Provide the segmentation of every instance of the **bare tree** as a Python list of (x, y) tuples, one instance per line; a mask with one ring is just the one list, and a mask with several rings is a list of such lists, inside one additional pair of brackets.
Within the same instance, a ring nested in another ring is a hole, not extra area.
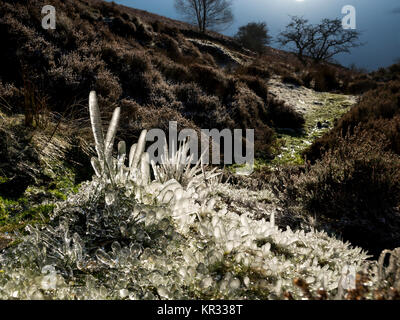
[(217, 30), (222, 30), (230, 26), (233, 21), (232, 4), (232, 0), (175, 0), (175, 8), (186, 20), (193, 24), (197, 25), (200, 31), (203, 32), (210, 28)]
[(297, 55), (304, 64), (304, 56), (308, 56), (312, 58), (317, 62), (329, 60), (334, 56), (340, 53), (350, 53), (350, 49), (363, 45), (359, 41), (360, 32), (355, 30), (350, 30), (342, 28), (342, 23), (340, 19), (323, 19), (320, 24), (315, 25), (309, 24), (307, 19), (296, 17), (292, 17), (292, 21), (287, 25), (285, 30), (281, 32), (278, 38), (278, 42), (284, 46), (291, 44), (295, 46)]
[(265, 51), (265, 47), (270, 43), (271, 39), (268, 29), (267, 24), (264, 22), (255, 23), (257, 22), (251, 22), (244, 26), (241, 26), (235, 36), (236, 39), (245, 47), (256, 52), (261, 53)]
[(340, 53), (350, 53), (350, 49), (362, 45), (359, 41), (360, 31), (344, 29), (340, 19), (323, 19), (321, 23), (315, 27), (316, 32), (312, 38), (312, 44), (309, 49), (310, 56), (316, 61), (327, 60)]
[(311, 27), (307, 20), (301, 17), (291, 16), (292, 21), (287, 25), (285, 30), (280, 33), (277, 40), (282, 46), (286, 46), (293, 43), (296, 48), (297, 52), (296, 52), (299, 59), (304, 63), (304, 55), (310, 46), (312, 42), (312, 34), (314, 31)]

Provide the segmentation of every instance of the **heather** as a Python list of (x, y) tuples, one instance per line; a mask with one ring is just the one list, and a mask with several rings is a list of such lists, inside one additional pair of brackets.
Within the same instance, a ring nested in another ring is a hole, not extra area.
[[(256, 73), (256, 68), (243, 69), (237, 75), (226, 68), (227, 63), (235, 68), (250, 59), (234, 41), (217, 36), (208, 45), (203, 35), (192, 30), (189, 38), (186, 29), (173, 29), (166, 24), (143, 19), (142, 14), (132, 9), (122, 10), (119, 6), (99, 1), (69, 3), (57, 2), (58, 14), (57, 29), (48, 31), (41, 28), (40, 19), (40, 9), (44, 3), (40, 1), (16, 3), (5, 1), (1, 11), (0, 33), (9, 46), (1, 54), (1, 71), (3, 86), (12, 86), (17, 92), (8, 91), (7, 101), (12, 102), (12, 112), (23, 112), (28, 117), (34, 117), (44, 105), (48, 111), (60, 113), (64, 117), (78, 119), (88, 114), (85, 108), (75, 108), (74, 113), (66, 113), (78, 101), (84, 101), (89, 90), (96, 90), (103, 105), (111, 112), (114, 106), (126, 101), (150, 108), (175, 112), (177, 117), (182, 117), (193, 122), (197, 128), (236, 128), (259, 127), (264, 139), (257, 144), (264, 145), (259, 154), (270, 158), (274, 127), (282, 125), (298, 128), (302, 125), (302, 116), (269, 95), (264, 73)], [(42, 99), (36, 103), (27, 102), (27, 95), (36, 95)], [(125, 128), (125, 132), (134, 135), (141, 133), (133, 128)], [(276, 118), (287, 119), (287, 123), (277, 123)], [(34, 83), (31, 88), (26, 83)]]
[[(97, 0), (54, 1), (57, 11), (57, 30), (44, 30), (41, 26), (41, 8), (45, 1), (3, 1), (0, 8), (0, 34), (6, 46), (0, 53), (0, 299), (306, 299), (310, 300), (343, 299), (399, 299), (400, 229), (400, 92), (398, 64), (371, 73), (305, 57), (301, 62), (295, 54), (269, 47), (257, 48), (214, 32), (199, 32), (192, 26), (147, 12)], [(150, 161), (149, 143), (145, 138), (149, 129), (160, 128), (168, 137), (170, 121), (176, 121), (178, 131), (185, 129), (255, 129), (255, 171), (249, 175), (235, 174), (240, 165), (206, 165), (200, 161), (192, 165), (187, 140), (176, 146), (165, 144), (161, 164)]]

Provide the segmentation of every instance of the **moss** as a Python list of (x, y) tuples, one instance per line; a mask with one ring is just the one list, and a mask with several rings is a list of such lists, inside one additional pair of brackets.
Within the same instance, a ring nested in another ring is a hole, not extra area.
[(0, 184), (8, 182), (10, 180), (6, 177), (0, 176)]
[[(51, 167), (59, 168), (55, 170), (48, 169), (44, 170), (44, 175), (47, 180), (43, 182), (40, 186), (36, 186), (32, 185), (28, 187), (22, 197), (15, 200), (0, 196), (0, 232), (10, 232), (23, 230), (27, 224), (34, 224), (47, 222), (51, 213), (55, 206), (52, 202), (67, 199), (68, 194), (73, 193), (77, 193), (79, 186), (75, 184), (75, 175), (73, 170), (68, 168), (59, 163)], [(0, 182), (5, 180), (2, 176)]]
[(58, 166), (53, 166), (60, 168), (56, 170), (51, 170), (47, 168), (44, 172), (45, 177), (47, 178), (47, 182), (43, 183), (39, 186), (29, 186), (26, 190), (25, 194), (29, 199), (34, 195), (41, 194), (43, 199), (54, 200), (67, 200), (68, 194), (72, 193), (76, 194), (79, 189), (79, 185), (75, 185), (75, 174), (73, 170), (67, 167), (62, 167), (59, 163)]
[(5, 198), (0, 197), (0, 232), (11, 232), (21, 230), (28, 224), (34, 224), (47, 222), (50, 214), (55, 207), (55, 204), (49, 204), (31, 205), (27, 198), (21, 198), (17, 200), (3, 199)]
[(56, 177), (53, 182), (49, 185), (49, 189), (48, 191), (58, 199), (61, 200), (66, 200), (69, 193), (74, 193), (75, 195), (78, 191), (79, 187), (79, 185), (75, 185), (74, 180), (75, 182), (75, 175), (72, 171), (68, 170), (67, 170), (65, 175), (59, 176)]

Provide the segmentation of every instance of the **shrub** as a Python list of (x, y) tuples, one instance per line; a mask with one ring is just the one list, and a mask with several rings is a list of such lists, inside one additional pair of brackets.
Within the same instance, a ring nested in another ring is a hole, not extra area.
[(148, 102), (153, 91), (157, 84), (162, 81), (162, 78), (158, 71), (153, 68), (150, 60), (146, 55), (144, 51), (134, 50), (122, 50), (119, 52), (110, 46), (107, 46), (102, 49), (102, 56), (104, 60), (119, 77), (124, 94), (135, 98), (142, 102)]
[(99, 10), (97, 9), (92, 8), (88, 10), (82, 10), (80, 13), (80, 17), (92, 23), (101, 19), (101, 14)]
[(273, 74), (282, 76), (287, 75), (287, 74), (292, 72), (292, 70), (288, 64), (280, 62), (277, 62), (270, 65), (269, 64), (269, 69)]
[(159, 33), (163, 33), (165, 28), (165, 25), (161, 22), (157, 20), (158, 21), (154, 21), (151, 25), (153, 29), (154, 32)]
[(371, 137), (368, 131), (356, 130), (355, 134), (344, 137), (338, 137), (337, 147), (325, 153), (322, 159), (318, 161), (305, 172), (293, 178), (291, 182), (285, 184), (286, 188), (285, 194), (292, 200), (292, 208), (300, 205), (305, 222), (310, 217), (314, 217), (314, 226), (339, 235), (353, 244), (364, 248), (374, 254), (378, 254), (385, 248), (393, 248), (400, 245), (400, 221), (395, 209), (400, 203), (400, 157), (385, 150), (385, 146), (388, 142), (383, 135)]
[(54, 58), (55, 50), (54, 46), (32, 28), (24, 24), (7, 13), (0, 21), (0, 34), (4, 42), (7, 43), (7, 47), (0, 52), (0, 70), (3, 81), (13, 82), (22, 86), (22, 68), (33, 79), (38, 80), (43, 78), (44, 71), (51, 67), (51, 63)]
[(183, 107), (182, 113), (183, 113), (197, 123), (204, 128), (217, 128), (232, 127), (232, 123), (229, 123), (229, 118), (218, 97), (205, 94), (197, 84), (190, 82), (192, 83), (183, 84), (175, 86), (174, 90), (177, 100), (181, 102)]
[(96, 81), (94, 86), (97, 92), (102, 96), (107, 98), (112, 101), (117, 101), (122, 93), (122, 89), (119, 83), (119, 79), (106, 69), (100, 69), (96, 77)]
[(118, 7), (112, 1), (111, 3), (107, 2), (98, 2), (96, 6), (103, 16), (106, 17), (119, 16), (121, 13)]
[(130, 72), (144, 72), (150, 70), (151, 66), (150, 61), (143, 50), (128, 50), (119, 46), (117, 42), (106, 43), (102, 46), (100, 51), (101, 59), (108, 65), (109, 69), (120, 75), (120, 73), (127, 74)]
[(137, 30), (136, 25), (131, 22), (119, 17), (117, 17), (113, 19), (111, 26), (111, 30), (116, 34), (122, 36), (134, 36)]
[(400, 149), (396, 141), (399, 134), (400, 96), (400, 82), (389, 82), (378, 89), (367, 92), (363, 97), (360, 102), (344, 115), (338, 122), (334, 129), (315, 141), (303, 154), (312, 162), (321, 158), (322, 154), (326, 151), (336, 147), (338, 145), (337, 138), (342, 137), (349, 133), (353, 134), (355, 127), (358, 126), (360, 130), (364, 130), (368, 132), (371, 137), (378, 135), (383, 133), (390, 142), (387, 149), (400, 155)]
[(264, 53), (266, 45), (270, 43), (271, 38), (268, 33), (268, 29), (265, 22), (256, 23), (252, 22), (240, 27), (235, 37), (242, 45), (248, 49), (252, 50), (259, 53)]
[(153, 69), (145, 72), (141, 72), (131, 73), (126, 75), (126, 82), (124, 83), (125, 91), (130, 97), (135, 98), (138, 102), (142, 104), (151, 103), (151, 100), (158, 98), (157, 94), (161, 94), (167, 96), (165, 97), (171, 96), (171, 93), (167, 92), (169, 88), (164, 85), (161, 74), (156, 70)]
[(151, 58), (152, 63), (155, 68), (162, 73), (164, 77), (168, 80), (175, 82), (184, 82), (190, 80), (190, 75), (187, 67), (183, 65), (173, 61), (161, 55), (157, 55)]
[(267, 108), (267, 114), (268, 119), (274, 127), (285, 128), (292, 128), (297, 129), (302, 128), (305, 123), (305, 120), (302, 114), (296, 111), (295, 111), (293, 107), (286, 104), (282, 101), (277, 100), (273, 98), (269, 98)]
[(267, 83), (259, 77), (243, 75), (239, 76), (239, 80), (245, 83), (249, 89), (250, 89), (261, 98), (265, 103), (268, 99), (268, 90)]
[(180, 30), (178, 28), (174, 27), (172, 27), (165, 25), (161, 32), (166, 34), (172, 37), (176, 37), (180, 34)]
[(202, 54), (201, 52), (200, 63), (207, 65), (208, 65), (214, 68), (218, 68), (218, 66), (214, 58), (214, 56), (207, 52), (203, 52)]
[(391, 81), (400, 80), (400, 63), (397, 63), (387, 68), (381, 68), (377, 71), (370, 73), (369, 75), (372, 79), (373, 80), (379, 82), (386, 82)]
[[(157, 70), (153, 75), (149, 75), (153, 80), (153, 85), (151, 89), (150, 95), (147, 103), (155, 106), (161, 108), (166, 107), (174, 109), (181, 109), (181, 104), (177, 101), (173, 91), (172, 85), (169, 84), (164, 81), (163, 80)], [(155, 80), (158, 83), (154, 83)]]
[(157, 108), (151, 105), (143, 106), (132, 100), (126, 99), (122, 99), (119, 103), (121, 110), (121, 117), (129, 119), (129, 121), (123, 122), (121, 124), (121, 128), (119, 138), (125, 140), (129, 143), (133, 143), (139, 136), (142, 130), (148, 130), (156, 128), (162, 129), (167, 135), (169, 131), (169, 121), (177, 121), (178, 127), (178, 131), (187, 128), (192, 128), (196, 130), (198, 129), (197, 125), (194, 122), (183, 117), (179, 111), (167, 107)]
[(192, 42), (188, 41), (187, 41), (182, 44), (182, 51), (185, 56), (188, 57), (192, 58), (193, 62), (196, 59), (202, 58), (202, 54), (198, 48), (198, 47), (193, 44)]
[(254, 147), (255, 153), (255, 157), (260, 158), (269, 159), (273, 158), (274, 154), (274, 148), (273, 150), (275, 139), (275, 131), (266, 124), (261, 123), (254, 129), (255, 137)]
[(239, 82), (236, 89), (236, 93), (233, 98), (232, 109), (233, 113), (232, 116), (235, 121), (240, 124), (241, 128), (256, 128), (255, 123), (261, 121), (267, 121), (267, 110), (264, 103), (260, 97), (259, 97), (252, 91), (246, 86), (242, 86)]
[(313, 76), (312, 73), (305, 71), (307, 72), (303, 72), (301, 76), (301, 81), (305, 87), (309, 88), (313, 88), (312, 87)]
[(151, 65), (150, 61), (147, 57), (146, 52), (142, 51), (129, 51), (123, 56), (123, 60), (126, 65), (131, 72), (135, 72), (137, 73), (149, 71), (151, 69)]
[(313, 78), (315, 83), (313, 88), (317, 91), (326, 91), (326, 92), (340, 89), (340, 85), (338, 81), (336, 71), (334, 68), (327, 65), (318, 65), (314, 67), (315, 69), (313, 72)]
[(314, 64), (316, 63), (310, 65), (301, 72), (300, 80), (305, 87), (314, 89), (314, 90), (322, 92), (326, 92), (344, 90), (346, 89), (351, 78), (351, 71), (346, 71), (336, 67), (332, 65), (324, 64)]
[(285, 83), (292, 84), (298, 86), (302, 86), (303, 84), (301, 80), (297, 76), (293, 74), (285, 73), (282, 77), (282, 82)]
[(367, 92), (367, 91), (376, 89), (378, 85), (376, 82), (370, 79), (367, 79), (363, 80), (357, 80), (354, 82), (349, 83), (348, 88), (348, 92), (352, 94), (361, 94)]
[(22, 110), (23, 92), (17, 88), (12, 84), (7, 83), (5, 84), (4, 85), (2, 81), (0, 81), (0, 110), (7, 113), (14, 112), (21, 112)]
[[(82, 95), (82, 92), (89, 90), (95, 84), (97, 72), (104, 67), (104, 61), (93, 55), (87, 56), (82, 55), (75, 51), (72, 52), (61, 56), (59, 63), (51, 68), (48, 73), (49, 79), (48, 78), (49, 87), (52, 97), (52, 103), (57, 111), (61, 111), (65, 106), (65, 101), (70, 101), (71, 97), (78, 97)], [(61, 87), (64, 89), (61, 93), (59, 89)]]
[(271, 77), (271, 73), (270, 72), (267, 68), (260, 66), (255, 65), (251, 65), (244, 68), (243, 73), (245, 73), (249, 75), (263, 78), (265, 80), (270, 78)]
[(156, 43), (157, 47), (161, 49), (165, 52), (166, 56), (175, 61), (180, 61), (182, 58), (182, 54), (181, 50), (177, 41), (171, 37), (165, 34), (162, 34), (158, 36)]
[(198, 83), (207, 93), (215, 95), (224, 97), (226, 95), (229, 88), (229, 83), (228, 79), (223, 72), (217, 69), (203, 65), (198, 64), (194, 64), (189, 66), (190, 72), (194, 81)]
[(388, 69), (389, 72), (393, 74), (399, 75), (400, 73), (400, 63), (396, 63), (396, 64), (391, 65)]
[(271, 147), (274, 140), (274, 132), (267, 124), (267, 110), (265, 104), (260, 97), (258, 97), (255, 93), (245, 86), (243, 86), (237, 82), (236, 93), (233, 98), (231, 109), (231, 117), (237, 128), (248, 129), (255, 129), (255, 147), (256, 155), (262, 157), (270, 157), (272, 153)]
[(146, 43), (152, 40), (153, 40), (153, 34), (150, 26), (149, 26), (145, 24), (137, 17), (133, 17), (132, 19), (134, 24), (135, 24), (136, 28), (135, 38), (138, 40), (143, 42)]
[(77, 42), (77, 34), (75, 30), (76, 26), (70, 17), (64, 14), (59, 14), (57, 17), (57, 32), (52, 34), (55, 40), (59, 45), (64, 46), (70, 50), (74, 50), (78, 47)]

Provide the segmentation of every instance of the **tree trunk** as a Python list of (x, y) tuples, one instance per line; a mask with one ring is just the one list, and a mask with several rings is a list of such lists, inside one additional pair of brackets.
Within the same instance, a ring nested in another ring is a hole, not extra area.
[(205, 33), (206, 29), (207, 11), (207, 0), (203, 0), (203, 19), (202, 23), (203, 23), (201, 32), (204, 33)]
[(298, 54), (297, 55), (298, 58), (301, 63), (305, 66), (306, 64), (306, 62), (303, 55), (303, 50), (299, 50)]

